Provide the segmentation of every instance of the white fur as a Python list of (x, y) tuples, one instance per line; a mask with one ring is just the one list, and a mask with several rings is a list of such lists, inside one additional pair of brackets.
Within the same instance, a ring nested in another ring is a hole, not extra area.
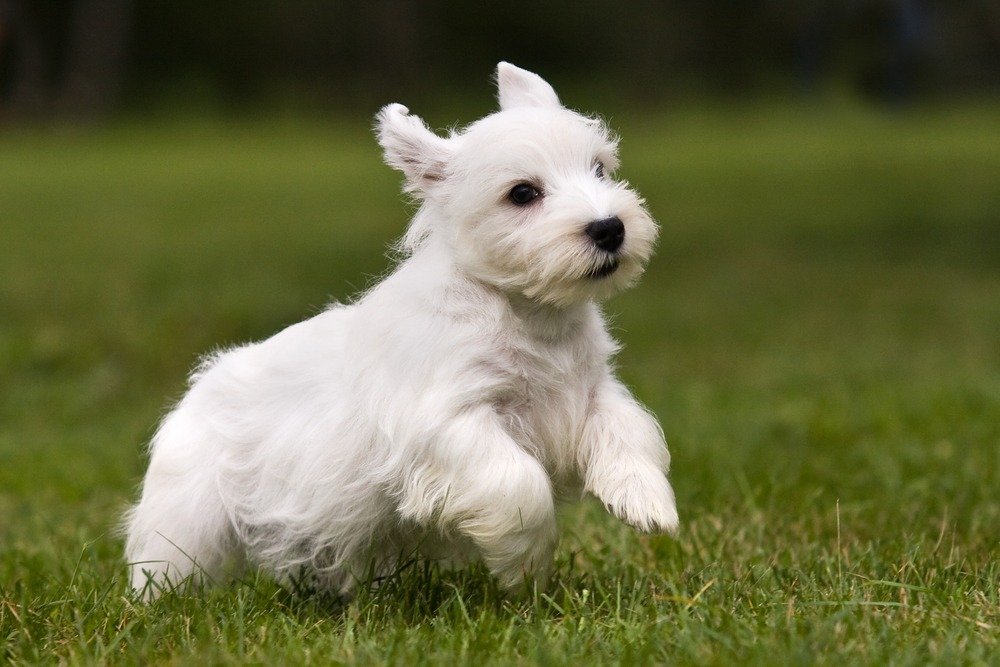
[[(389, 105), (378, 114), (377, 133), (388, 164), (404, 172), (407, 189), (422, 203), (400, 246), (407, 256), (388, 277), (350, 305), (337, 305), (264, 341), (213, 354), (193, 373), (189, 390), (156, 432), (141, 498), (126, 516), (127, 552), (133, 588), (144, 597), (153, 597), (164, 585), (226, 578), (248, 561), (286, 580), (304, 572), (320, 588), (345, 592), (374, 564), (379, 572), (416, 548), (428, 557), (459, 561), (479, 556), (506, 587), (546, 576), (556, 539), (555, 500), (591, 491), (619, 518), (645, 531), (674, 531), (678, 524), (673, 493), (665, 475), (669, 461), (660, 426), (613, 375), (610, 360), (617, 349), (595, 301), (627, 286), (639, 276), (652, 251), (657, 229), (639, 197), (624, 183), (595, 172), (599, 160), (609, 172), (617, 165), (615, 142), (601, 122), (563, 108), (551, 87), (536, 75), (501, 62), (497, 74), (501, 110), (447, 137), (437, 136), (401, 105)], [(609, 260), (583, 231), (589, 222), (617, 215), (627, 231), (614, 274), (601, 279), (587, 275)], [(538, 185), (543, 197), (522, 208), (509, 201), (510, 188), (523, 181)]]

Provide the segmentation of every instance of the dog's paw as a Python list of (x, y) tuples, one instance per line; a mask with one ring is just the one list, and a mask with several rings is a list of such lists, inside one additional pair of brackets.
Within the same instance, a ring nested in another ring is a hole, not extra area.
[(530, 592), (533, 588), (544, 589), (549, 579), (553, 566), (553, 554), (557, 539), (554, 521), (551, 526), (529, 531), (520, 531), (516, 534), (507, 536), (485, 547), (482, 551), (485, 562), (502, 587), (515, 594)]
[(679, 526), (679, 520), (673, 491), (666, 477), (659, 471), (644, 474), (636, 472), (623, 475), (600, 485), (600, 488), (594, 490), (595, 495), (604, 503), (608, 511), (626, 523), (643, 532), (676, 534)]

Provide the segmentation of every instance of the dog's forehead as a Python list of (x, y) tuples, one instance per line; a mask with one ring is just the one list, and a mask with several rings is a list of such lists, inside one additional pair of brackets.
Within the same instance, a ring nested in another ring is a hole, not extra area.
[(561, 157), (573, 161), (614, 153), (617, 147), (608, 130), (601, 122), (564, 109), (515, 108), (494, 113), (468, 126), (462, 134), (463, 153), (473, 159), (482, 159), (488, 156), (490, 160), (501, 163), (509, 161), (515, 164), (527, 160), (543, 158), (547, 161), (557, 160)]

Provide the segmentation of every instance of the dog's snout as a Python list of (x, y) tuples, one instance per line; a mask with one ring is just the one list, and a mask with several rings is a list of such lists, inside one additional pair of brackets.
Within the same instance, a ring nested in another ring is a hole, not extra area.
[(595, 221), (588, 224), (585, 229), (586, 234), (590, 237), (598, 248), (607, 252), (616, 252), (621, 246), (625, 237), (625, 228), (623, 222), (616, 216)]

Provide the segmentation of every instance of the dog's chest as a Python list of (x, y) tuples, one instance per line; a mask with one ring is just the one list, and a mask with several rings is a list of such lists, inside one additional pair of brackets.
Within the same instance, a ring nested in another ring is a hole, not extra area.
[(586, 417), (593, 383), (595, 361), (584, 346), (576, 344), (525, 344), (519, 340), (500, 345), (491, 368), (497, 381), (493, 400), (495, 408), (515, 440), (534, 455), (554, 476), (561, 476), (574, 466), (576, 450)]

